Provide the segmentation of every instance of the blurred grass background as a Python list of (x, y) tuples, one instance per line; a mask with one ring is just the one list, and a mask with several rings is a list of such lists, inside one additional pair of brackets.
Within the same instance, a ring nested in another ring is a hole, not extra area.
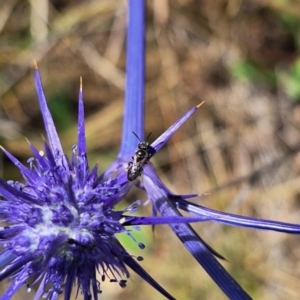
[[(300, 0), (154, 0), (147, 2), (146, 130), (153, 140), (188, 109), (205, 99), (205, 104), (176, 134), (155, 158), (154, 162), (166, 184), (174, 191), (184, 194), (194, 192), (211, 194), (194, 200), (208, 207), (234, 213), (289, 222), (300, 222), (300, 180), (299, 176), (300, 120)], [(0, 9), (0, 143), (24, 162), (31, 156), (24, 135), (39, 148), (43, 148), (41, 136), (44, 132), (33, 81), (33, 61), (37, 59), (48, 102), (56, 122), (64, 148), (68, 154), (76, 140), (77, 99), (80, 75), (82, 76), (86, 111), (87, 140), (91, 165), (99, 161), (102, 171), (115, 158), (120, 141), (124, 90), (125, 58), (126, 1), (116, 0), (1, 0)], [(222, 264), (255, 299), (299, 299), (300, 269), (299, 263), (300, 249), (299, 237), (276, 233), (245, 230), (210, 224), (202, 224), (194, 226), (202, 237), (228, 259)], [(143, 253), (135, 246), (131, 246), (133, 254), (145, 256), (142, 264), (151, 275), (178, 299), (226, 299), (209, 277), (187, 252), (167, 226), (158, 226), (153, 237), (149, 227), (137, 238), (147, 244)], [(114, 284), (108, 284), (103, 287), (102, 299), (163, 299), (159, 294), (133, 274), (125, 291)], [(18, 172), (7, 159), (0, 153), (0, 170), (5, 179), (20, 180)], [(33, 299), (33, 292), (27, 294), (25, 286), (14, 299)], [(139, 198), (146, 200), (143, 194), (132, 193), (128, 200)], [(150, 205), (144, 209), (150, 213)]]

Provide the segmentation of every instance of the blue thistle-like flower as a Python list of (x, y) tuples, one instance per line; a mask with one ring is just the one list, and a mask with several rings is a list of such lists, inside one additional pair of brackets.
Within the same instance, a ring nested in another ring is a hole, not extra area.
[[(126, 168), (121, 169), (115, 176), (102, 179), (97, 174), (97, 164), (90, 172), (86, 150), (82, 86), (79, 95), (78, 134), (78, 143), (73, 147), (70, 161), (63, 151), (49, 110), (47, 106), (39, 73), (36, 68), (35, 73), (36, 88), (49, 142), (44, 142), (44, 151), (38, 151), (30, 142), (29, 145), (34, 156), (28, 160), (29, 167), (25, 166), (6, 150), (2, 148), (4, 152), (20, 171), (25, 183), (0, 180), (0, 194), (4, 199), (0, 201), (0, 214), (2, 222), (9, 224), (0, 229), (0, 244), (3, 250), (0, 255), (0, 280), (9, 277), (14, 280), (1, 299), (10, 299), (20, 287), (26, 284), (29, 291), (32, 285), (39, 282), (39, 288), (34, 299), (44, 298), (55, 299), (64, 291), (64, 299), (69, 299), (74, 283), (77, 282), (77, 287), (82, 293), (85, 299), (98, 299), (98, 294), (101, 293), (100, 282), (95, 278), (98, 272), (103, 280), (108, 278), (122, 287), (126, 287), (126, 280), (129, 276), (128, 266), (132, 269), (168, 298), (174, 299), (148, 275), (122, 246), (115, 236), (118, 233), (126, 233), (134, 239), (126, 226), (149, 225), (169, 223), (171, 219), (163, 217), (133, 217), (125, 214), (135, 212), (139, 203), (138, 201), (124, 210), (118, 211), (114, 209), (115, 204), (122, 200), (132, 185), (127, 179)], [(171, 221), (175, 223), (202, 221), (209, 218), (189, 217), (174, 217)], [(137, 243), (142, 250), (145, 245)], [(143, 259), (138, 257), (138, 261)]]
[(37, 150), (33, 145), (29, 144), (34, 157), (28, 160), (29, 169), (3, 148), (3, 151), (22, 173), (25, 183), (0, 181), (0, 194), (5, 198), (0, 203), (0, 213), (2, 221), (10, 224), (1, 228), (0, 237), (3, 250), (0, 256), (0, 266), (5, 267), (0, 273), (0, 280), (11, 275), (14, 281), (1, 299), (10, 299), (15, 292), (26, 282), (28, 288), (37, 281), (41, 282), (35, 299), (42, 297), (50, 299), (56, 299), (58, 294), (65, 290), (65, 300), (69, 298), (75, 278), (86, 299), (93, 293), (95, 298), (100, 291), (100, 285), (95, 276), (98, 269), (104, 281), (106, 277), (119, 282), (120, 286), (125, 286), (125, 280), (117, 278), (122, 274), (128, 278), (129, 274), (124, 262), (132, 259), (115, 237), (116, 233), (127, 231), (120, 222), (123, 212), (114, 211), (109, 203), (122, 199), (128, 187), (125, 172), (99, 183), (96, 165), (90, 173), (88, 164), (85, 139), (82, 88), (79, 95), (78, 145), (73, 147), (70, 161), (63, 152), (49, 111), (45, 99), (38, 70), (35, 70), (36, 85), (49, 143), (44, 142), (44, 152)]

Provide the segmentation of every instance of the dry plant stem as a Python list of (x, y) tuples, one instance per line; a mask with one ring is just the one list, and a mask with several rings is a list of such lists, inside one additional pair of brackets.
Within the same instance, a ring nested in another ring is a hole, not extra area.
[(30, 30), (34, 43), (38, 44), (45, 41), (47, 39), (48, 33), (48, 18), (49, 4), (48, 0), (30, 0), (31, 6), (31, 17)]
[(120, 89), (124, 91), (125, 76), (123, 72), (119, 69), (109, 60), (103, 56), (101, 56), (92, 44), (83, 41), (79, 49), (89, 67), (93, 69), (98, 74), (106, 79), (111, 83)]
[(107, 42), (105, 53), (102, 55), (114, 64), (116, 64), (119, 60), (122, 53), (125, 37), (126, 33), (125, 28), (126, 30), (126, 8), (124, 4), (124, 6), (120, 5), (115, 14), (114, 22), (113, 23), (108, 41)]

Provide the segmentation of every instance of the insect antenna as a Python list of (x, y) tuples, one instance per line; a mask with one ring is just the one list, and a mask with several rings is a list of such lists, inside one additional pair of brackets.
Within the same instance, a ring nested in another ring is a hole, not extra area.
[(142, 142), (140, 138), (138, 136), (133, 130), (132, 132), (137, 138), (140, 142)]
[(150, 136), (151, 136), (152, 132), (150, 132), (146, 139), (147, 142)]

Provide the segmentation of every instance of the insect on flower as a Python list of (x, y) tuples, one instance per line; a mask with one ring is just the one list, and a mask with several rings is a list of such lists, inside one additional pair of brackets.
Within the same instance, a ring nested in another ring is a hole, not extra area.
[(148, 135), (146, 141), (142, 141), (137, 135), (134, 131), (133, 134), (137, 137), (140, 142), (138, 145), (137, 149), (135, 150), (135, 154), (132, 158), (132, 159), (133, 160), (128, 163), (127, 172), (127, 177), (129, 181), (133, 181), (138, 177), (140, 176), (143, 170), (143, 166), (148, 163), (149, 160), (151, 156), (150, 152), (151, 148), (150, 144), (147, 141), (151, 134), (151, 133)]
[(130, 161), (128, 164), (127, 173), (127, 177), (128, 181), (133, 181), (138, 177), (140, 176), (143, 170), (143, 169), (139, 163), (135, 164), (137, 163)]

